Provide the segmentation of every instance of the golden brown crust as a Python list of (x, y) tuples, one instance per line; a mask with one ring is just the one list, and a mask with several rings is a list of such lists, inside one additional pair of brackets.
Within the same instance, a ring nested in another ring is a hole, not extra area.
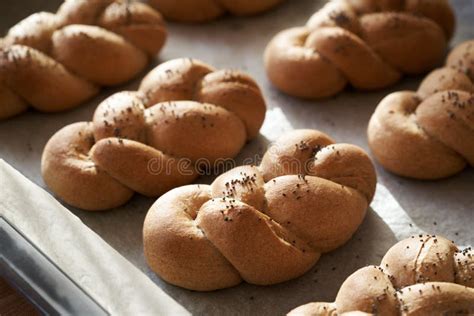
[(9, 89), (2, 83), (0, 83), (0, 104), (4, 104), (0, 109), (0, 118), (12, 117), (22, 113), (28, 109), (28, 105), (26, 101)]
[[(125, 91), (112, 95), (97, 106), (92, 122), (87, 125), (87, 133), (71, 125), (66, 127), (51, 138), (43, 153), (42, 169), (45, 182), (55, 194), (71, 205), (89, 210), (104, 210), (126, 203), (133, 191), (148, 196), (158, 196), (175, 187), (190, 183), (197, 178), (200, 167), (212, 168), (215, 162), (236, 156), (246, 142), (256, 136), (263, 122), (265, 110), (265, 101), (256, 83), (248, 76), (237, 71), (216, 70), (202, 62), (186, 59), (180, 59), (167, 62), (155, 68), (144, 79), (138, 91)], [(118, 198), (114, 192), (116, 185), (124, 191)], [(77, 148), (83, 150), (69, 154), (68, 148)], [(88, 179), (76, 182), (76, 178), (84, 178), (85, 173)], [(72, 159), (74, 168), (70, 167)], [(85, 142), (90, 145), (84, 147)]]
[(168, 154), (176, 157), (187, 158), (195, 162), (201, 159), (206, 159), (212, 164), (218, 159), (236, 156), (245, 143), (247, 136), (243, 122), (237, 115), (219, 106), (191, 101), (178, 101), (170, 103), (157, 105), (148, 110), (149, 120), (154, 122), (148, 129), (148, 143), (155, 148), (159, 148)]
[[(319, 315), (318, 311), (324, 310), (323, 315), (343, 314), (356, 311), (379, 315), (436, 315), (459, 314), (466, 315), (474, 313), (474, 282), (474, 255), (471, 247), (461, 251), (450, 241), (442, 237), (433, 235), (413, 236), (394, 245), (383, 258), (380, 266), (369, 266), (360, 269), (347, 278), (341, 287), (334, 303), (312, 303), (301, 306), (291, 311), (289, 315)], [(460, 270), (457, 265), (462, 265)]]
[(11, 28), (5, 38), (1, 40), (0, 51), (0, 81), (5, 85), (0, 91), (0, 98), (10, 103), (1, 105), (0, 119), (6, 119), (23, 111), (25, 105), (10, 98), (12, 94), (17, 95), (31, 106), (41, 111), (50, 112), (62, 111), (77, 106), (98, 92), (98, 86), (121, 84), (131, 79), (144, 69), (150, 58), (161, 50), (166, 38), (166, 32), (163, 20), (159, 13), (145, 4), (124, 2), (117, 0), (66, 0), (55, 14), (44, 12), (36, 13), (24, 19)]
[[(367, 155), (356, 146), (344, 144), (335, 144), (326, 134), (313, 130), (296, 130), (278, 140), (266, 153), (260, 167), (250, 166), (237, 167), (219, 176), (210, 186), (195, 185), (172, 190), (162, 197), (151, 207), (144, 224), (144, 237), (145, 255), (150, 266), (157, 274), (170, 283), (193, 290), (214, 290), (236, 285), (243, 280), (253, 284), (270, 285), (298, 277), (310, 269), (318, 260), (321, 253), (330, 251), (344, 244), (361, 224), (374, 193), (376, 181), (374, 168)], [(189, 227), (198, 227), (204, 240), (225, 259), (226, 264), (233, 268), (222, 275), (209, 278), (208, 269), (216, 269), (215, 264), (222, 265), (221, 260), (215, 261), (214, 255), (208, 258), (182, 246), (183, 239), (195, 240), (194, 232), (186, 231)], [(186, 212), (191, 216), (184, 218), (174, 211)], [(348, 160), (352, 166), (344, 168)], [(194, 202), (205, 195), (200, 203)]]
[(410, 12), (416, 15), (422, 15), (427, 17), (437, 22), (442, 28), (446, 34), (447, 38), (451, 38), (454, 32), (456, 22), (455, 19), (454, 13), (448, 0), (433, 1), (429, 0), (405, 0), (405, 9)]
[(449, 54), (445, 67), (432, 71), (422, 82), (417, 92), (406, 91), (393, 93), (384, 98), (374, 112), (368, 126), (368, 138), (371, 149), (377, 160), (388, 170), (399, 175), (420, 179), (438, 179), (453, 175), (464, 169), (466, 165), (474, 165), (474, 82), (471, 70), (474, 63), (474, 41), (470, 40), (459, 45)]
[(380, 89), (396, 82), (404, 74), (418, 74), (428, 71), (438, 64), (443, 56), (454, 28), (454, 17), (452, 9), (446, 0), (425, 1), (421, 0), (403, 1), (390, 0), (382, 1), (364, 0), (360, 1), (348, 0), (333, 0), (314, 14), (303, 27), (285, 30), (276, 35), (267, 46), (264, 56), (266, 71), (271, 82), (279, 89), (288, 94), (305, 98), (320, 98), (335, 95), (349, 83), (356, 88), (364, 90)]
[(337, 316), (336, 307), (335, 309), (334, 303), (309, 303), (298, 307), (294, 309), (287, 314), (290, 316), (303, 316), (301, 315), (310, 316)]
[(115, 0), (67, 0), (62, 3), (57, 12), (58, 17), (61, 25), (82, 24), (88, 25), (95, 24), (96, 20), (106, 8), (106, 7), (115, 2)]
[(260, 165), (265, 181), (284, 175), (299, 174), (306, 174), (305, 170), (308, 162), (322, 148), (335, 143), (335, 141), (327, 135), (317, 130), (303, 130), (295, 130), (291, 133), (283, 136), (278, 140), (278, 146), (272, 146), (265, 154)]
[(71, 108), (95, 95), (98, 91), (98, 87), (94, 84), (75, 75), (69, 71), (62, 65), (38, 50), (33, 49), (27, 46), (19, 45), (13, 45), (5, 48), (0, 54), (0, 78), (4, 83), (6, 88), (11, 90), (15, 94), (27, 101), (29, 105), (34, 104), (36, 109), (46, 112), (55, 112)]
[(99, 25), (104, 28), (122, 36), (146, 54), (150, 56), (154, 56), (160, 51), (164, 44), (166, 39), (166, 28), (162, 17), (160, 13), (144, 3), (136, 2), (131, 5), (126, 2), (114, 2), (106, 8), (100, 17)]
[(89, 153), (94, 144), (93, 130), (91, 124), (86, 122), (79, 122), (65, 127), (60, 130), (50, 139), (46, 145), (42, 159), (42, 171), (43, 179), (47, 186), (64, 201), (69, 204), (82, 209), (93, 210), (99, 210), (103, 208), (113, 208), (125, 203), (132, 197), (133, 191), (121, 184), (89, 159)]
[[(53, 49), (51, 54), (53, 58), (72, 72), (89, 81), (105, 86), (118, 85), (137, 75), (145, 66), (147, 62), (146, 54), (116, 34), (95, 26), (77, 25), (69, 25), (55, 32), (52, 38), (53, 44)], [(96, 62), (100, 59), (101, 63)]]
[(46, 12), (38, 12), (19, 22), (10, 29), (7, 35), (4, 39), (4, 46), (9, 46), (14, 44), (27, 46), (35, 49), (47, 54), (50, 52), (51, 46), (51, 38), (53, 34), (60, 26), (60, 22), (56, 14)]
[[(150, 241), (144, 244), (144, 250), (148, 263), (153, 262), (157, 272), (167, 281), (174, 284), (179, 283), (185, 287), (203, 291), (210, 290), (221, 286), (230, 287), (236, 285), (241, 282), (241, 277), (227, 260), (207, 239), (194, 220), (200, 207), (211, 198), (210, 187), (205, 185), (197, 186), (191, 185), (177, 188), (165, 194), (152, 206), (152, 210), (166, 210), (166, 212), (149, 211), (145, 220), (148, 224), (143, 227), (144, 239)], [(206, 283), (196, 282), (196, 277), (205, 279)], [(167, 256), (161, 256), (165, 251)], [(159, 239), (159, 243), (152, 242)], [(169, 238), (171, 233), (174, 238)]]
[[(183, 185), (192, 182), (197, 176), (196, 172), (191, 165), (181, 165), (171, 156), (167, 155), (162, 152), (144, 144), (133, 140), (120, 140), (116, 138), (106, 138), (98, 141), (95, 145), (90, 154), (92, 159), (96, 165), (107, 173), (112, 177), (132, 190), (144, 195), (154, 197), (162, 194), (178, 185)], [(167, 176), (159, 177), (149, 171), (149, 167), (150, 161), (154, 161), (158, 165), (166, 166), (168, 168), (167, 172)]]
[(231, 70), (218, 70), (198, 60), (188, 59), (176, 59), (161, 64), (145, 76), (140, 86), (140, 90), (146, 95), (148, 105), (166, 101), (193, 100), (197, 102), (215, 104), (237, 115), (245, 125), (248, 139), (256, 137), (265, 117), (265, 104), (263, 96), (256, 82), (248, 75), (239, 71)]
[(261, 0), (257, 1), (251, 0), (182, 0), (178, 2), (174, 0), (148, 0), (149, 4), (161, 12), (168, 19), (181, 22), (189, 22), (194, 23), (210, 21), (219, 17), (228, 12), (234, 15), (242, 16), (253, 15), (266, 11), (283, 2), (283, 0)]

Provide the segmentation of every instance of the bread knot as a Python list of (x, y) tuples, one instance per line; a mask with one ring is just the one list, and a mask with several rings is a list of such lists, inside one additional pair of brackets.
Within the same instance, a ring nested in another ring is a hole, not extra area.
[(447, 177), (458, 173), (468, 165), (474, 166), (474, 41), (470, 40), (459, 45), (448, 56), (445, 67), (433, 71), (422, 82), (417, 92), (407, 91), (393, 93), (384, 98), (376, 109), (370, 120), (368, 127), (368, 138), (370, 147), (376, 158), (387, 170), (403, 176), (420, 179), (437, 179)]
[(212, 170), (218, 160), (235, 157), (246, 142), (257, 135), (265, 115), (265, 101), (255, 81), (245, 74), (238, 71), (226, 70), (217, 70), (201, 61), (189, 59), (177, 59), (162, 64), (150, 72), (143, 80), (138, 91), (126, 91), (115, 94), (103, 101), (96, 109), (92, 122), (82, 122), (69, 125), (57, 132), (47, 143), (42, 157), (42, 171), (45, 182), (56, 195), (69, 204), (87, 210), (99, 210), (112, 208), (123, 204), (136, 192), (148, 196), (158, 196), (172, 188), (192, 182), (203, 169)]
[(121, 84), (131, 79), (144, 69), (152, 57), (160, 51), (166, 39), (166, 30), (161, 14), (143, 3), (117, 0), (66, 0), (61, 6), (56, 14), (45, 12), (36, 13), (26, 18), (10, 29), (0, 45), (0, 100), (4, 101), (0, 109), (0, 119), (4, 119), (23, 112), (30, 106), (44, 112), (55, 112), (73, 108), (98, 93), (99, 86), (111, 86)]
[(474, 253), (471, 248), (460, 250), (450, 241), (440, 236), (432, 235), (419, 235), (411, 237), (396, 244), (387, 252), (379, 266), (370, 266), (359, 269), (345, 280), (338, 293), (334, 303), (312, 303), (301, 306), (291, 311), (288, 315), (345, 315), (349, 312), (359, 311), (365, 313), (381, 315), (426, 315), (469, 314), (474, 313)]
[(244, 280), (249, 283), (261, 285), (270, 285), (295, 278), (305, 273), (317, 262), (321, 254), (333, 250), (348, 241), (362, 222), (375, 191), (376, 177), (373, 165), (363, 150), (353, 145), (335, 143), (329, 136), (314, 130), (299, 130), (290, 133), (277, 141), (265, 154), (260, 166), (243, 166), (232, 169), (216, 178), (212, 185), (191, 185), (173, 189), (158, 199), (148, 212), (144, 225), (144, 249), (146, 258), (152, 270), (168, 282), (189, 289), (207, 291), (234, 286)]
[(206, 22), (217, 18), (227, 13), (240, 16), (254, 15), (268, 10), (284, 1), (282, 0), (261, 0), (257, 1), (247, 0), (182, 0), (178, 1), (172, 0), (148, 0), (149, 4), (161, 12), (168, 19), (183, 22)]
[(379, 89), (394, 84), (404, 74), (417, 74), (425, 72), (433, 68), (442, 60), (449, 40), (453, 32), (455, 21), (452, 9), (447, 0), (404, 0), (374, 1), (332, 0), (311, 17), (305, 26), (287, 29), (276, 35), (267, 46), (264, 57), (266, 70), (270, 81), (278, 88), (284, 92), (294, 96), (306, 98), (319, 98), (332, 96), (343, 90), (347, 83), (358, 89), (365, 90)]

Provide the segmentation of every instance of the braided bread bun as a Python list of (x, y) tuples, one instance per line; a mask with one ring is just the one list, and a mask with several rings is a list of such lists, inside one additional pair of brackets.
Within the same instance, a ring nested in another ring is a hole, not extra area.
[(235, 15), (244, 16), (257, 14), (268, 10), (284, 1), (282, 0), (260, 0), (256, 1), (252, 0), (182, 0), (178, 1), (172, 0), (148, 0), (149, 4), (161, 12), (168, 19), (183, 22), (203, 22), (212, 20), (228, 12)]
[(379, 89), (395, 83), (404, 74), (418, 74), (430, 70), (442, 60), (447, 44), (453, 32), (455, 21), (453, 12), (447, 0), (332, 0), (313, 15), (304, 27), (298, 27), (285, 30), (276, 35), (267, 46), (264, 56), (266, 71), (271, 82), (282, 91), (294, 96), (306, 98), (319, 98), (332, 96), (343, 90), (348, 82), (355, 88), (365, 90)]
[(303, 274), (317, 262), (321, 254), (333, 250), (348, 241), (360, 225), (374, 194), (376, 183), (376, 175), (371, 160), (361, 148), (348, 144), (335, 144), (329, 136), (314, 130), (296, 130), (278, 140), (265, 154), (260, 167), (244, 166), (235, 168), (221, 175), (210, 185), (190, 185), (174, 189), (159, 198), (148, 212), (144, 224), (144, 246), (145, 256), (151, 269), (168, 282), (191, 290), (208, 291), (230, 287), (245, 281), (253, 284), (270, 285), (295, 278)]
[(347, 278), (341, 287), (334, 303), (312, 303), (301, 306), (291, 311), (288, 315), (339, 315), (356, 311), (380, 315), (472, 315), (474, 311), (474, 253), (471, 248), (461, 251), (450, 241), (442, 237), (431, 235), (418, 235), (399, 242), (390, 249), (383, 258), (380, 266), (371, 266), (360, 269)]
[(0, 102), (0, 119), (4, 119), (25, 111), (29, 105), (41, 111), (54, 112), (65, 110), (77, 106), (97, 93), (99, 86), (117, 85), (129, 80), (143, 70), (151, 57), (161, 50), (166, 38), (166, 30), (160, 13), (142, 3), (117, 0), (66, 0), (55, 14), (44, 12), (33, 14), (12, 27), (0, 44)]
[(81, 122), (69, 125), (57, 132), (47, 143), (42, 156), (42, 172), (45, 183), (59, 197), (70, 205), (87, 210), (105, 210), (124, 204), (136, 192), (148, 196), (158, 196), (174, 187), (190, 183), (198, 176), (201, 160), (211, 165), (218, 159), (234, 157), (239, 152), (246, 142), (257, 135), (265, 114), (265, 102), (259, 88), (252, 78), (238, 71), (217, 70), (199, 61), (188, 59), (177, 59), (162, 64), (150, 72), (143, 80), (138, 91), (124, 91), (111, 96), (97, 107), (92, 122)]
[(437, 179), (453, 175), (464, 169), (468, 163), (474, 167), (474, 39), (458, 45), (450, 54), (445, 67), (434, 71), (427, 76), (421, 84), (417, 92), (407, 91), (392, 93), (381, 101), (371, 118), (368, 127), (368, 140), (372, 151), (377, 160), (388, 170), (399, 175), (420, 179)]

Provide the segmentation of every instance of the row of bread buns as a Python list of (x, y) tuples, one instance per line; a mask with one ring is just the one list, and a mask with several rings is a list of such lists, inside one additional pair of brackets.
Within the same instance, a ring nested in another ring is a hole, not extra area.
[[(264, 118), (265, 102), (257, 85), (248, 75), (227, 70), (214, 71), (212, 67), (191, 59), (183, 59), (161, 64), (144, 79), (138, 92), (123, 92), (109, 98), (97, 107), (92, 124), (80, 123), (64, 128), (51, 139), (43, 155), (43, 175), (48, 186), (62, 199), (72, 205), (85, 209), (98, 210), (111, 208), (123, 204), (136, 192), (149, 196), (158, 196), (174, 187), (192, 182), (198, 175), (199, 159), (206, 159), (211, 164), (218, 159), (234, 157), (248, 140), (256, 136)], [(470, 52), (473, 46), (471, 40), (456, 47), (448, 58), (447, 66), (430, 74), (422, 84), (418, 94), (403, 92), (388, 96), (375, 112), (369, 126), (369, 143), (375, 156), (387, 169), (405, 176), (430, 179), (448, 176), (460, 171), (468, 164), (473, 164), (473, 89), (471, 68), (474, 60)], [(167, 174), (150, 174), (148, 160), (169, 166)], [(71, 175), (76, 175), (81, 181), (72, 180)], [(218, 118), (220, 110), (226, 113)], [(178, 167), (186, 169), (184, 175)], [(140, 153), (141, 159), (133, 159)], [(136, 167), (123, 168), (129, 164)], [(183, 165), (183, 159), (190, 160)]]
[[(354, 145), (336, 144), (326, 135), (316, 131), (296, 131), (281, 139), (268, 151), (259, 167), (239, 167), (222, 175), (210, 186), (193, 186), (170, 189), (191, 182), (197, 177), (201, 157), (210, 161), (235, 156), (247, 141), (257, 135), (264, 118), (265, 102), (258, 86), (251, 78), (240, 72), (215, 69), (199, 61), (188, 59), (179, 59), (160, 65), (144, 79), (138, 91), (117, 93), (99, 105), (91, 122), (81, 122), (65, 127), (50, 139), (43, 154), (42, 169), (45, 181), (56, 194), (71, 205), (90, 210), (108, 209), (123, 204), (136, 192), (150, 196), (163, 195), (150, 210), (144, 225), (145, 254), (152, 269), (167, 281), (189, 289), (210, 290), (232, 286), (243, 281), (265, 285), (277, 283), (300, 276), (316, 263), (321, 254), (335, 249), (348, 241), (362, 221), (375, 191), (375, 172), (368, 155)], [(397, 80), (402, 72), (412, 73), (430, 70), (442, 55), (454, 27), (444, 1), (436, 1), (429, 11), (423, 2), (406, 1), (404, 6), (397, 6), (398, 1), (388, 1), (379, 8), (374, 1), (340, 1), (332, 2), (313, 17), (308, 25), (316, 31), (302, 40), (314, 43), (316, 70), (332, 69), (327, 78), (338, 78), (337, 89), (329, 87), (331, 91), (340, 90), (347, 81), (360, 88), (372, 89), (371, 82), (389, 84)], [(7, 99), (14, 99), (23, 88), (11, 91), (12, 82), (24, 83), (24, 78), (32, 75), (31, 56), (44, 56), (37, 69), (53, 65), (48, 56), (57, 57), (65, 66), (53, 66), (88, 83), (99, 77), (97, 84), (108, 85), (101, 73), (84, 73), (77, 75), (78, 70), (97, 69), (88, 62), (77, 64), (73, 57), (77, 49), (105, 39), (81, 28), (61, 43), (61, 34), (74, 26), (67, 23), (54, 25), (52, 15), (35, 17), (44, 28), (32, 31), (23, 38), (14, 34), (2, 41), (6, 52), (1, 69), (13, 72), (6, 77), (13, 81), (3, 86)], [(133, 9), (119, 1), (98, 1), (67, 1), (57, 15), (70, 18), (70, 24), (96, 24), (107, 30), (103, 21), (108, 16), (120, 35), (132, 43), (130, 47), (138, 47), (144, 31), (164, 35), (161, 21), (144, 14), (131, 19), (141, 25), (138, 29), (129, 25), (131, 12), (153, 12), (142, 4)], [(444, 91), (449, 106), (468, 111), (453, 113), (461, 118), (459, 128), (448, 127), (455, 133), (433, 132), (438, 124), (431, 107), (420, 119), (427, 124), (425, 138), (435, 139), (464, 159), (462, 167), (471, 159), (472, 113), (472, 90), (466, 96)], [(459, 84), (439, 84), (433, 89), (435, 79), (429, 79), (419, 94), (426, 98), (435, 91), (466, 88), (465, 78), (458, 79), (469, 63), (470, 42), (453, 51), (448, 64)], [(448, 308), (457, 296), (470, 312), (471, 289), (458, 289), (443, 285), (442, 294), (433, 292), (433, 300), (446, 300)], [(420, 60), (397, 54), (396, 46), (424, 47), (426, 55)], [(151, 173), (150, 160), (170, 168)], [(379, 47), (372, 45), (380, 36), (394, 37)], [(375, 72), (357, 71), (354, 55), (360, 57), (356, 63)], [(446, 169), (445, 176), (462, 169), (459, 162), (456, 168)], [(38, 89), (32, 96), (22, 98), (37, 102)], [(21, 28), (28, 30), (32, 23), (27, 20)], [(457, 138), (460, 132), (468, 139), (461, 141)], [(413, 17), (413, 11), (425, 16)], [(300, 37), (293, 42), (301, 46)], [(316, 83), (312, 91), (320, 91)], [(284, 65), (290, 72), (293, 65)], [(266, 56), (272, 53), (270, 44)], [(219, 6), (233, 12), (231, 7)], [(444, 77), (450, 70), (442, 70)], [(118, 80), (114, 74), (108, 79)]]
[[(145, 219), (143, 231), (145, 257), (152, 270), (169, 283), (192, 290), (209, 291), (235, 286), (243, 281), (259, 285), (269, 285), (286, 281), (303, 275), (319, 260), (320, 256), (339, 247), (348, 241), (362, 222), (375, 191), (376, 179), (375, 170), (367, 154), (357, 146), (335, 143), (329, 136), (314, 130), (296, 130), (277, 140), (266, 152), (260, 166), (245, 166), (234, 168), (218, 177), (211, 185), (190, 185), (171, 190), (158, 199), (150, 209)], [(474, 259), (471, 247), (461, 250), (450, 241), (440, 236), (420, 234), (397, 243), (385, 255), (380, 266), (368, 266), (357, 271), (344, 282), (334, 303), (310, 303), (292, 310), (290, 315), (438, 315), (457, 314), (468, 315), (474, 312)]]
[(0, 39), (0, 120), (9, 118), (24, 112), (30, 107), (46, 112), (55, 112), (67, 110), (79, 105), (97, 94), (101, 86), (119, 85), (137, 76), (164, 45), (167, 34), (161, 12), (169, 19), (192, 22), (205, 21), (220, 16), (227, 11), (239, 15), (255, 14), (267, 10), (283, 0), (250, 1), (246, 0), (200, 0), (184, 1), (152, 0), (148, 1), (156, 10), (144, 3), (119, 0), (65, 0), (56, 13), (40, 12), (31, 15), (11, 27), (4, 38)]
[[(236, 285), (242, 281), (262, 285), (274, 284), (300, 276), (316, 263), (320, 255), (344, 244), (360, 225), (375, 190), (375, 172), (368, 156), (354, 145), (334, 144), (329, 137), (316, 131), (294, 131), (277, 141), (266, 153), (260, 166), (244, 166), (233, 169), (220, 176), (210, 185), (185, 186), (170, 191), (156, 201), (145, 218), (144, 231), (145, 256), (152, 270), (170, 283), (193, 290), (209, 291)], [(318, 13), (310, 20), (314, 33), (306, 35), (307, 30), (293, 30), (281, 36), (296, 34), (291, 45), (308, 47), (307, 51), (275, 45), (275, 39), (267, 48), (266, 63), (270, 78), (275, 74), (287, 85), (305, 90), (301, 96), (307, 91), (329, 95), (341, 89), (347, 81), (359, 88), (368, 89), (383, 87), (397, 80), (401, 73), (421, 73), (433, 68), (442, 57), (454, 25), (451, 11), (445, 1), (436, 2), (430, 10), (422, 1), (406, 1), (404, 9), (409, 12), (426, 13), (427, 19), (404, 14), (373, 13), (379, 3), (372, 1), (358, 1), (351, 4), (366, 4), (365, 10), (357, 11), (347, 20), (331, 13), (329, 9)], [(356, 272), (344, 283), (334, 303), (312, 303), (296, 309), (289, 314), (295, 315), (440, 315), (456, 313), (467, 314), (474, 313), (474, 260), (471, 249), (460, 251), (453, 243), (441, 237), (422, 235), (398, 243), (385, 256), (380, 267), (367, 267)], [(465, 135), (452, 148), (448, 142), (441, 144), (457, 152), (458, 168), (441, 174), (447, 176), (462, 169), (470, 158), (472, 134), (472, 121), (466, 125), (460, 122), (450, 139)], [(469, 63), (465, 49), (471, 44), (465, 43), (454, 50), (448, 60), (453, 76), (460, 77)], [(433, 88), (426, 78), (423, 90), (439, 91), (467, 87), (463, 76), (461, 84), (447, 84)], [(349, 59), (332, 58), (322, 53), (329, 51), (339, 45), (357, 48), (342, 53)], [(468, 93), (452, 101), (450, 105), (472, 109), (470, 90), (462, 89)], [(428, 178), (440, 177), (439, 173), (432, 173), (429, 162), (425, 167), (422, 161), (417, 163), (417, 171)], [(345, 30), (359, 25), (368, 42), (364, 44)], [(348, 1), (335, 1), (327, 5), (350, 10)], [(337, 88), (327, 86), (327, 78), (340, 79)], [(377, 47), (373, 44), (381, 36), (388, 36), (387, 42)], [(408, 46), (414, 48), (401, 56), (396, 48)], [(273, 54), (290, 60), (287, 64), (272, 60)], [(393, 6), (399, 3), (402, 11), (401, 1), (384, 1), (381, 5)], [(389, 66), (371, 67), (389, 59)], [(426, 54), (417, 59), (412, 53), (421, 51)], [(395, 22), (402, 30), (389, 30)], [(390, 69), (394, 69), (392, 79), (383, 80), (390, 74)], [(398, 38), (401, 32), (415, 36)], [(356, 63), (361, 65), (361, 72), (354, 71)], [(321, 69), (332, 70), (325, 74), (321, 77)], [(364, 56), (367, 58), (353, 58), (351, 54)], [(472, 118), (468, 111), (462, 118)], [(315, 55), (314, 59), (308, 58), (310, 51)], [(409, 173), (405, 176), (417, 177), (417, 174)], [(315, 75), (315, 82), (307, 79)], [(341, 31), (339, 23), (346, 24)], [(372, 67), (375, 73), (366, 73)], [(433, 159), (428, 153), (425, 159)], [(327, 65), (334, 62), (333, 69)], [(383, 55), (378, 61), (377, 54)]]
[[(329, 96), (341, 91), (348, 82), (356, 88), (367, 90), (377, 89), (393, 84), (404, 74), (418, 74), (430, 70), (441, 60), (454, 30), (455, 22), (453, 11), (447, 0), (424, 1), (416, 0), (389, 0), (381, 2), (373, 1), (333, 0), (315, 13), (304, 27), (288, 29), (280, 33), (269, 43), (265, 52), (265, 64), (269, 78), (280, 90), (296, 96), (315, 98)], [(43, 12), (32, 15), (11, 28), (6, 37), (2, 40), (3, 52), (0, 62), (1, 99), (9, 104), (1, 107), (0, 118), (10, 117), (25, 110), (29, 104), (43, 111), (59, 111), (76, 106), (96, 93), (98, 85), (114, 85), (130, 79), (146, 66), (146, 55), (154, 55), (162, 47), (166, 34), (160, 14), (144, 4), (124, 2), (120, 0), (67, 0), (55, 14)], [(249, 1), (205, 0), (180, 2), (164, 0), (151, 0), (151, 4), (170, 18), (183, 21), (193, 21), (206, 20), (228, 11), (238, 14), (249, 14), (267, 10), (282, 0)]]

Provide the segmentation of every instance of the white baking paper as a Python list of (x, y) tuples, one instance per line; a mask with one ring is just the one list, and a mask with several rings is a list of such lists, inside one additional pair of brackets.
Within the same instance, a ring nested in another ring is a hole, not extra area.
[[(197, 315), (281, 315), (301, 304), (313, 301), (332, 301), (344, 279), (358, 268), (370, 264), (377, 264), (391, 245), (413, 233), (423, 232), (441, 234), (461, 245), (474, 245), (474, 172), (472, 168), (448, 179), (437, 181), (416, 181), (394, 176), (376, 165), (379, 183), (375, 198), (364, 222), (352, 240), (343, 247), (322, 257), (312, 271), (297, 279), (270, 287), (261, 287), (245, 284), (230, 289), (208, 293), (197, 293), (166, 284), (147, 267), (142, 250), (142, 227), (145, 214), (154, 200), (136, 195), (128, 204), (115, 210), (101, 213), (91, 213), (67, 207), (76, 217), (63, 215), (65, 222), (55, 226), (37, 226), (38, 223), (55, 223), (57, 219), (50, 216), (46, 208), (30, 207), (28, 214), (15, 214), (24, 232), (39, 242), (42, 249), (47, 249), (60, 264), (77, 277), (87, 268), (74, 267), (74, 262), (86, 254), (94, 253), (96, 244), (103, 248), (104, 242), (83, 241), (83, 234), (91, 235), (90, 229), (144, 274), (140, 275), (135, 273), (125, 283), (105, 281), (98, 300), (116, 311), (132, 310), (125, 297), (123, 301), (114, 300), (113, 294), (127, 284), (143, 295), (142, 311), (154, 304), (166, 309), (168, 304), (161, 305), (160, 288), (190, 312)], [(406, 89), (416, 89), (422, 77), (404, 79), (398, 84), (382, 91), (366, 93), (348, 90), (331, 99), (308, 101), (287, 96), (276, 90), (267, 80), (262, 60), (262, 53), (269, 40), (281, 29), (304, 24), (310, 15), (324, 4), (324, 0), (288, 0), (282, 5), (269, 13), (249, 18), (228, 17), (202, 25), (168, 23), (169, 39), (161, 55), (150, 68), (162, 61), (180, 57), (190, 57), (200, 59), (219, 68), (234, 68), (244, 70), (254, 77), (261, 87), (266, 98), (269, 111), (259, 137), (248, 144), (236, 160), (238, 164), (250, 156), (257, 160), (272, 141), (287, 131), (298, 128), (316, 128), (328, 134), (337, 141), (356, 144), (368, 151), (366, 136), (367, 123), (378, 102), (390, 92)], [(67, 124), (91, 119), (97, 104), (115, 91), (137, 89), (140, 79), (123, 86), (104, 90), (102, 94), (79, 108), (66, 112), (52, 115), (31, 111), (24, 115), (0, 123), (0, 156), (32, 181), (45, 189), (40, 170), (40, 158), (44, 146), (53, 133)], [(1, 28), (5, 31), (18, 20), (35, 11), (57, 8), (61, 0), (25, 0), (21, 1), (0, 1)], [(458, 26), (452, 45), (474, 37), (474, 0), (453, 0), (458, 18)], [(4, 191), (5, 184), (0, 189), (0, 199), (18, 205), (9, 195), (28, 200), (29, 191)], [(124, 259), (112, 261), (97, 257), (92, 267), (108, 267)], [(90, 290), (101, 280), (84, 278), (81, 282)], [(53, 209), (66, 213), (49, 196), (42, 194), (48, 202), (40, 202), (54, 205)], [(212, 177), (197, 179), (200, 183), (211, 183)], [(153, 283), (141, 282), (145, 274)], [(178, 310), (166, 310), (166, 314), (173, 314)], [(68, 231), (69, 224), (74, 226), (74, 232)], [(110, 279), (114, 274), (118, 271), (110, 271)], [(71, 246), (78, 248), (70, 253)]]
[(135, 267), (87, 227), (75, 216), (59, 203), (49, 194), (27, 179), (0, 158), (0, 215), (4, 217), (18, 229), (50, 259), (54, 262), (73, 280), (110, 313), (114, 315), (158, 315), (167, 313), (175, 315), (185, 315), (189, 314), (186, 310), (155, 285)]

